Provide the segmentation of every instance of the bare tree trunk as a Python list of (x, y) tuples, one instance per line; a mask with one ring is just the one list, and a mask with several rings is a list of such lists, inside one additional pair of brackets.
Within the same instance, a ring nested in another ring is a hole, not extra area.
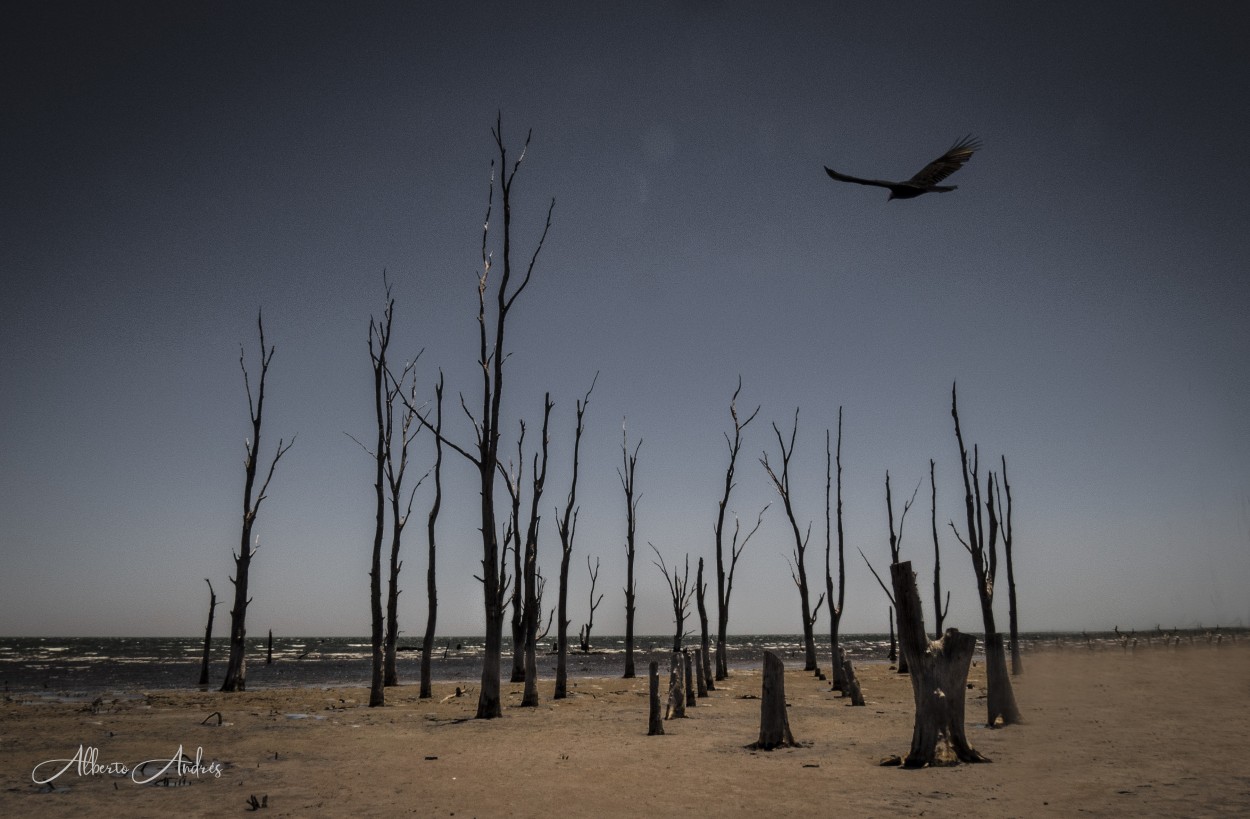
[(835, 663), (840, 670), (843, 686), (843, 697), (850, 697), (852, 706), (866, 706), (859, 681), (855, 673), (852, 662), (842, 646), (838, 646), (838, 654)]
[(210, 605), (206, 628), (199, 685), (206, 686), (209, 682), (209, 664), (213, 625), (217, 600), (211, 582), (206, 578), (210, 591)]
[(1014, 573), (1012, 527), (1011, 518), (1012, 502), (1010, 485), (1007, 478), (1007, 467), (1004, 455), (1002, 461), (1002, 485), (1006, 495), (1006, 503), (1004, 507), (1001, 496), (998, 500), (999, 507), (1004, 513), (1002, 532), (1008, 579), (1009, 624), (1011, 663), (1011, 674), (1015, 676), (1024, 672), (1021, 656), (1018, 625), (1016, 587)]
[(570, 623), (567, 612), (568, 574), (576, 527), (578, 510), (576, 497), (579, 469), (580, 443), (584, 429), (584, 414), (598, 376), (597, 372), (584, 398), (576, 404), (576, 426), (574, 446), (572, 479), (563, 517), (557, 524), (562, 547), (562, 556), (559, 582), (557, 626), (557, 668), (553, 699), (567, 698), (567, 671), (568, 627)]
[(664, 735), (663, 722), (661, 716), (661, 705), (659, 691), (659, 685), (658, 662), (653, 660), (649, 665), (649, 723), (648, 736)]
[(266, 348), (261, 317), (258, 312), (258, 330), (261, 354), (261, 369), (256, 400), (253, 400), (242, 350), (240, 356), (252, 425), (252, 435), (246, 446), (243, 517), (239, 551), (235, 555), (235, 576), (230, 580), (234, 586), (234, 603), (231, 612), (230, 647), (227, 669), (221, 692), (244, 691), (246, 686), (246, 610), (249, 603), (248, 590), (250, 563), (258, 548), (252, 541), (252, 529), (277, 463), (293, 444), (295, 439), (285, 445), (281, 439), (260, 489), (253, 498), (257, 469), (265, 390), (268, 368), (275, 350), (273, 346)]
[(634, 496), (634, 483), (637, 458), (642, 443), (640, 439), (631, 455), (628, 448), (624, 420), (622, 426), (622, 450), (623, 466), (618, 471), (625, 497), (627, 514), (626, 547), (627, 575), (625, 589), (626, 630), (625, 635), (625, 666), (623, 678), (635, 678), (634, 656), (635, 642), (634, 627), (636, 592), (636, 584), (634, 576), (637, 501)]
[[(522, 707), (536, 707), (539, 703), (537, 684), (537, 632), (541, 614), (537, 555), (540, 520), (539, 510), (545, 486), (548, 461), (549, 421), (553, 403), (547, 392), (544, 398), (544, 408), (540, 452), (535, 454), (532, 469), (532, 494), (530, 516), (525, 539), (524, 570), (524, 608), (523, 613), (524, 647), (524, 688), (522, 702)], [(519, 519), (514, 525), (519, 530)]]
[(760, 731), (757, 741), (750, 747), (760, 750), (770, 750), (780, 747), (792, 747), (798, 744), (794, 739), (788, 721), (784, 688), (784, 664), (773, 652), (767, 651), (764, 654)]
[[(801, 607), (805, 656), (805, 671), (816, 671), (817, 665), (813, 627), (815, 620), (810, 603), (808, 583), (805, 566), (805, 554), (810, 536), (810, 524), (806, 535), (800, 533), (792, 505), (788, 469), (797, 436), (798, 409), (796, 409), (794, 424), (788, 448), (777, 425), (772, 425), (781, 451), (782, 467), (780, 478), (774, 471), (769, 463), (766, 452), (760, 460), (782, 500), (791, 528), (795, 544), (790, 565), (792, 577), (799, 592)], [(824, 598), (823, 592), (815, 607), (818, 610)]]
[(895, 618), (894, 607), (890, 605), (889, 610), (889, 647), (888, 661), (892, 663), (896, 663), (898, 659), (897, 645), (894, 627)]
[(694, 707), (698, 704), (694, 684), (694, 670), (690, 650), (685, 648), (682, 653), (684, 664), (684, 684), (687, 707)]
[(842, 652), (840, 644), (840, 622), (843, 612), (845, 592), (845, 574), (841, 455), (842, 433), (842, 407), (839, 407), (836, 462), (837, 495), (836, 500), (838, 575), (836, 594), (831, 567), (832, 539), (830, 513), (830, 487), (831, 479), (829, 430), (826, 431), (826, 539), (825, 562), (826, 600), (829, 611), (832, 675), (831, 690), (847, 692), (847, 681), (844, 675), (845, 665), (842, 661)]
[(694, 656), (695, 666), (696, 693), (697, 697), (702, 698), (709, 696), (709, 683), (711, 680), (711, 675), (705, 661), (705, 657), (702, 651), (696, 651)]
[(709, 623), (705, 600), (707, 587), (703, 580), (703, 572), (704, 562), (701, 556), (697, 565), (696, 588), (696, 600), (701, 632), (701, 637), (699, 653), (699, 680), (700, 696), (707, 696), (707, 690), (714, 690), (710, 664), (710, 642)]
[(734, 428), (733, 438), (725, 435), (729, 451), (729, 462), (726, 470), (723, 495), (718, 504), (717, 520), (714, 526), (716, 553), (718, 618), (717, 624), (715, 680), (723, 680), (728, 677), (727, 656), (727, 631), (734, 570), (739, 556), (754, 530), (738, 546), (739, 523), (736, 517), (728, 564), (724, 554), (724, 532), (725, 516), (733, 487), (736, 461), (742, 442), (742, 432), (758, 413), (758, 406), (745, 421), (741, 421), (736, 410), (736, 401), (741, 389), (741, 376), (731, 398), (730, 412)]
[(524, 612), (523, 580), (525, 575), (520, 529), (520, 483), (523, 473), (523, 441), (526, 427), (522, 420), (518, 446), (516, 474), (507, 476), (506, 484), (511, 500), (511, 529), (513, 541), (513, 584), (511, 598), (511, 627), (513, 642), (513, 658), (510, 682), (516, 683), (525, 681), (525, 642), (526, 634)]
[(268, 665), (272, 665), (273, 659), (273, 634), (271, 628), (268, 633), (266, 664)]
[(942, 590), (940, 578), (940, 548), (938, 534), (936, 510), (936, 486), (934, 474), (935, 468), (935, 462), (930, 458), (931, 502), (931, 521), (934, 550), (934, 576), (933, 580), (935, 615), (935, 638), (940, 638), (943, 633), (943, 627), (946, 615), (949, 610), (950, 595), (947, 591), (945, 606), (943, 604)]
[(427, 521), (427, 532), (428, 554), (426, 579), (428, 610), (425, 633), (423, 637), (419, 697), (425, 699), (432, 698), (432, 657), (435, 639), (438, 604), (436, 574), (436, 523), (441, 508), (442, 494), (441, 468), (442, 464), (442, 405), (444, 384), (441, 370), (436, 390), (436, 422), (434, 427), (436, 458), (433, 472), (434, 476), (435, 494)]
[(685, 718), (686, 695), (685, 691), (684, 670), (685, 666), (683, 656), (679, 650), (673, 650), (670, 659), (670, 674), (667, 705), (665, 719)]
[(952, 414), (961, 461), (964, 486), (968, 539), (964, 540), (955, 528), (955, 533), (971, 556), (984, 623), (987, 682), (987, 726), (994, 727), (1000, 719), (1005, 726), (1022, 721), (1007, 670), (1002, 640), (996, 629), (993, 607), (993, 594), (997, 565), (998, 520), (995, 507), (995, 478), (992, 472), (988, 475), (985, 504), (988, 514), (988, 533), (981, 517), (981, 488), (978, 470), (978, 457), (975, 446), (971, 467), (963, 440), (958, 416), (956, 392), (952, 386)]
[[(898, 529), (896, 534), (894, 523), (890, 475), (887, 470), (885, 480), (887, 512), (889, 524), (889, 542), (892, 564), (899, 562), (906, 515), (913, 504), (920, 485), (919, 482), (911, 497), (904, 505), (902, 513), (899, 518)], [(897, 673), (904, 674), (909, 673), (909, 658), (904, 651), (898, 655)], [(896, 607), (895, 611), (896, 619), (899, 615), (897, 601), (890, 597)], [(901, 635), (902, 625), (901, 619), (898, 623)]]
[(900, 639), (903, 653), (909, 660), (915, 704), (915, 717), (911, 748), (903, 763), (905, 767), (918, 768), (944, 761), (939, 757), (938, 743), (943, 742), (960, 762), (985, 762), (990, 761), (973, 748), (966, 738), (964, 726), (964, 705), (967, 676), (975, 647), (975, 638), (950, 628), (941, 640), (929, 644), (924, 624), (914, 575), (909, 561), (891, 564), (891, 578), (899, 613)]

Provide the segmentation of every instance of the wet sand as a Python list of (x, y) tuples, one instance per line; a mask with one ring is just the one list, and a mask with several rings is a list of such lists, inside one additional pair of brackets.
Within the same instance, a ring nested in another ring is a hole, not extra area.
[[(521, 686), (505, 684), (504, 717), (493, 721), (474, 721), (475, 692), (456, 699), (452, 685), (436, 686), (434, 701), (419, 701), (415, 684), (388, 690), (385, 708), (367, 709), (367, 688), (279, 689), (233, 694), (164, 691), (90, 704), (51, 702), (24, 695), (8, 695), (0, 711), (0, 816), (238, 816), (253, 795), (268, 802), (257, 814), (275, 816), (604, 816), (671, 815), (1120, 816), (1248, 815), (1250, 801), (1250, 644), (1092, 651), (1081, 648), (1026, 655), (1026, 673), (1014, 681), (1025, 724), (992, 730), (984, 728), (984, 669), (974, 666), (967, 695), (968, 737), (993, 763), (912, 771), (879, 766), (881, 758), (907, 753), (912, 725), (910, 681), (880, 664), (858, 668), (868, 706), (855, 709), (809, 674), (790, 669), (785, 679), (790, 725), (801, 747), (767, 752), (747, 750), (758, 734), (760, 677), (739, 672), (687, 712), (689, 718), (665, 722), (666, 736), (647, 737), (647, 680), (577, 679), (568, 700), (551, 701), (551, 681), (540, 682), (540, 707), (518, 708)], [(193, 760), (202, 747), (198, 772), (160, 771), (180, 748)], [(78, 756), (130, 771), (120, 776), (66, 761)], [(42, 787), (31, 780), (33, 770), (46, 779), (68, 764), (66, 771)], [(136, 776), (138, 762), (161, 760)]]

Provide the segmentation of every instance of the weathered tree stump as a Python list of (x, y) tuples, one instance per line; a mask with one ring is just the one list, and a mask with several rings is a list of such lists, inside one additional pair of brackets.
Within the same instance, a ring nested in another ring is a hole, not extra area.
[(684, 668), (684, 683), (686, 702), (686, 707), (695, 707), (697, 704), (691, 655), (690, 650), (683, 650)]
[(764, 656), (761, 707), (761, 722), (758, 740), (749, 747), (758, 750), (770, 750), (780, 747), (796, 746), (788, 721), (784, 688), (784, 665), (774, 652), (765, 651)]
[(709, 689), (708, 684), (707, 666), (704, 660), (704, 656), (701, 650), (697, 650), (694, 655), (696, 676), (695, 677), (697, 684), (696, 691), (697, 697), (704, 698), (708, 696)]
[(840, 670), (839, 675), (842, 682), (842, 690), (844, 698), (851, 698), (851, 706), (862, 706), (866, 704), (856, 675), (851, 661), (843, 648), (839, 645), (837, 664)]
[(649, 736), (663, 735), (664, 731), (662, 721), (659, 688), (658, 662), (653, 660), (649, 666)]
[(684, 677), (684, 661), (680, 652), (674, 652), (670, 659), (670, 675), (665, 719), (685, 718), (685, 705), (686, 701)]
[[(917, 768), (935, 764), (962, 762), (990, 762), (967, 741), (964, 727), (965, 695), (968, 674), (976, 642), (975, 637), (948, 628), (942, 639), (929, 643), (923, 621), (920, 601), (910, 561), (891, 564), (891, 574), (898, 614), (900, 648), (909, 665), (915, 703), (915, 716), (911, 748), (903, 763), (904, 767)], [(943, 744), (944, 754), (939, 756), (939, 741)]]

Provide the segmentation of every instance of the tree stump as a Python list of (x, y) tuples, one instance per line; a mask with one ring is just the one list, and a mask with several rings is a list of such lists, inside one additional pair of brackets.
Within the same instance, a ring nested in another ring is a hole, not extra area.
[(697, 697), (704, 698), (708, 696), (707, 666), (706, 666), (702, 652), (697, 650), (694, 654), (697, 687), (696, 692)]
[(839, 675), (842, 682), (842, 690), (844, 698), (850, 697), (852, 706), (865, 706), (865, 702), (860, 685), (854, 671), (852, 663), (843, 648), (839, 645), (837, 664), (840, 670)]
[[(900, 649), (909, 664), (915, 704), (915, 716), (911, 748), (903, 763), (903, 767), (916, 768), (943, 763), (991, 761), (973, 748), (965, 736), (964, 722), (966, 685), (976, 639), (955, 629), (947, 629), (942, 639), (929, 643), (923, 621), (920, 600), (910, 562), (891, 564), (892, 583), (898, 613)], [(939, 741), (943, 744), (945, 753), (939, 757)]]
[(697, 703), (694, 680), (694, 674), (690, 650), (683, 650), (684, 666), (684, 682), (686, 702), (686, 707), (695, 707)]
[(685, 718), (685, 706), (686, 700), (684, 678), (684, 662), (680, 653), (674, 652), (670, 659), (670, 676), (665, 719)]
[(774, 652), (765, 651), (764, 656), (761, 707), (761, 722), (758, 740), (750, 748), (758, 750), (771, 750), (776, 748), (797, 746), (790, 729), (786, 707), (784, 687), (784, 665)]
[(649, 666), (649, 725), (648, 736), (664, 735), (662, 720), (659, 687), (658, 662), (653, 660)]

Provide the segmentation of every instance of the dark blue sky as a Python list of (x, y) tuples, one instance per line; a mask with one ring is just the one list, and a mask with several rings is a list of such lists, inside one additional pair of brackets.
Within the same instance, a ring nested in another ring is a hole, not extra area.
[[(885, 470), (905, 496), (938, 460), (939, 522), (962, 515), (948, 391), (958, 380), (965, 431), (989, 460), (1006, 453), (1012, 477), (1023, 628), (1072, 629), (1250, 622), (1250, 386), (1247, 382), (1250, 234), (1246, 14), (1237, 7), (1138, 3), (1066, 4), (531, 4), (27, 3), (5, 10), (3, 76), (0, 370), (0, 634), (194, 634), (203, 626), (206, 576), (225, 593), (238, 533), (247, 411), (237, 359), (241, 342), (255, 372), (257, 308), (276, 347), (265, 424), (269, 445), (298, 432), (261, 512), (249, 623), (253, 633), (365, 634), (372, 519), (370, 461), (344, 433), (367, 436), (372, 423), (366, 328), (382, 305), (382, 269), (395, 285), (397, 355), (423, 350), (418, 378), (428, 396), (441, 366), (450, 392), (475, 400), (475, 288), (496, 111), (514, 156), (530, 127), (535, 135), (515, 187), (515, 238), (528, 255), (554, 196), (554, 227), (512, 324), (506, 416), (536, 426), (544, 390), (556, 399), (541, 564), (550, 578), (558, 572), (554, 509), (567, 492), (574, 402), (601, 372), (588, 412), (572, 595), (574, 627), (585, 618), (585, 555), (603, 560), (596, 632), (622, 632), (624, 503), (616, 474), (623, 417), (641, 448), (639, 537), (667, 555), (712, 558), (712, 525), (723, 472), (729, 396), (742, 375), (742, 408), (763, 407), (746, 440), (733, 507), (750, 521), (773, 496), (758, 458), (801, 407), (794, 477), (799, 525), (814, 521), (809, 572), (823, 568), (823, 436), (845, 406), (844, 473), (851, 576), (844, 630), (883, 630), (887, 604), (853, 547), (886, 564)], [(473, 471), (454, 456), (446, 464), (440, 627), (447, 633), (482, 631)], [(730, 628), (742, 632), (799, 631), (798, 601), (787, 570), (788, 528), (776, 504), (742, 562)], [(943, 194), (887, 204), (885, 191), (831, 182), (821, 165), (868, 177), (907, 178), (969, 131), (986, 143)], [(956, 626), (979, 630), (970, 566), (943, 524), (944, 570)], [(401, 627), (414, 634), (424, 626), (423, 537), (409, 529)], [(904, 549), (926, 579), (931, 565), (927, 484), (907, 521)], [(663, 578), (641, 560), (642, 631), (667, 631)]]

